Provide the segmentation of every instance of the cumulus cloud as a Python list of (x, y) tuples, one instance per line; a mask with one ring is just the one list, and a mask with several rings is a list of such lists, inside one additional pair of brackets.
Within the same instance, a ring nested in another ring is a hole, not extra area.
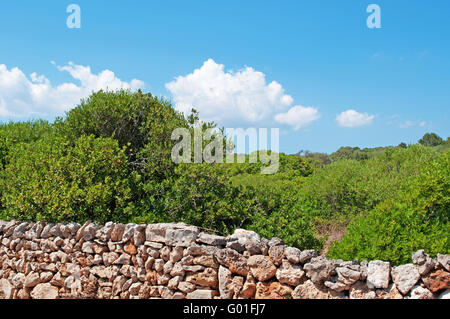
[(72, 82), (68, 82), (57, 85), (53, 85), (44, 75), (39, 75), (33, 72), (28, 78), (17, 66), (9, 70), (5, 64), (0, 64), (0, 117), (17, 118), (26, 118), (36, 116), (50, 116), (61, 115), (66, 111), (75, 106), (79, 103), (81, 98), (87, 97), (94, 91), (102, 89), (114, 90), (122, 88), (125, 89), (135, 90), (143, 88), (144, 84), (141, 80), (134, 79), (129, 82), (121, 81), (111, 70), (104, 70), (97, 74), (93, 74), (89, 66), (77, 65), (71, 62), (63, 66), (58, 66), (52, 62), (60, 72), (68, 72), (74, 80), (78, 80), (79, 84)]
[(298, 105), (291, 108), (285, 113), (280, 113), (275, 116), (275, 120), (280, 123), (289, 125), (293, 126), (295, 130), (299, 130), (299, 129), (316, 120), (320, 118), (320, 115), (317, 109), (312, 107), (306, 107)]
[[(283, 88), (277, 81), (267, 82), (264, 74), (250, 67), (237, 71), (225, 71), (224, 65), (216, 63), (213, 59), (207, 59), (202, 66), (188, 75), (176, 77), (173, 81), (166, 84), (166, 88), (171, 92), (177, 110), (187, 114), (194, 108), (199, 111), (202, 120), (213, 121), (225, 126), (246, 125), (270, 125), (278, 115), (281, 123), (289, 124), (296, 127), (306, 124), (305, 119), (301, 119), (299, 123), (285, 120), (284, 112), (292, 106), (293, 98), (285, 93)], [(297, 108), (292, 111), (297, 115), (297, 120), (304, 112), (299, 113)]]
[(370, 115), (367, 113), (360, 113), (352, 109), (343, 112), (336, 116), (336, 122), (337, 120), (339, 126), (346, 127), (352, 127), (350, 128), (364, 126), (371, 124), (375, 116), (374, 115)]

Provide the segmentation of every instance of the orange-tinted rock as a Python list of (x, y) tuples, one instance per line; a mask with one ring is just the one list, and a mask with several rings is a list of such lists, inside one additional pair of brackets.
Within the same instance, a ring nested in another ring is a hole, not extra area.
[(427, 275), (422, 278), (422, 280), (427, 288), (432, 292), (436, 292), (440, 290), (450, 289), (450, 273), (445, 271), (441, 269)]
[(283, 285), (278, 282), (259, 282), (256, 286), (256, 292), (255, 299), (285, 299), (291, 296), (292, 292), (292, 290), (290, 287)]

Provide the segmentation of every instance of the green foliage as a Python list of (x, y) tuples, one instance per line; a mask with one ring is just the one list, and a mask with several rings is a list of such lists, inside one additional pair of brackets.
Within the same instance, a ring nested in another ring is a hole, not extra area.
[(436, 146), (444, 143), (443, 139), (441, 137), (434, 133), (426, 133), (419, 141), (420, 144), (426, 146)]
[(341, 258), (349, 260), (356, 258), (361, 259), (376, 259), (389, 260), (396, 264), (410, 262), (411, 254), (418, 249), (423, 249), (431, 255), (450, 252), (449, 240), (450, 236), (450, 152), (446, 152), (437, 160), (432, 162), (411, 182), (407, 181), (407, 187), (397, 196), (388, 199), (380, 204), (366, 216), (362, 215), (357, 217), (349, 226), (346, 234), (340, 242), (335, 242), (328, 253), (330, 257)]
[(45, 136), (51, 133), (52, 127), (48, 122), (41, 120), (36, 121), (20, 122), (12, 122), (5, 124), (0, 124), (0, 160), (3, 168), (6, 166), (7, 156), (13, 146), (19, 143), (28, 143), (36, 141)]
[(407, 148), (388, 148), (380, 155), (364, 161), (346, 160), (335, 162), (315, 171), (304, 185), (301, 190), (313, 205), (314, 215), (323, 219), (342, 218), (348, 221), (356, 215), (370, 210), (383, 200), (390, 197), (402, 188), (406, 180), (418, 174), (422, 166), (438, 156), (437, 151), (417, 145), (413, 145)]
[[(185, 118), (173, 108), (170, 102), (139, 91), (135, 93), (121, 90), (115, 92), (96, 92), (54, 123), (36, 121), (0, 124), (0, 219), (71, 221), (83, 222), (89, 219), (101, 223), (111, 220), (126, 223), (185, 222), (223, 235), (231, 233), (236, 228), (250, 228), (266, 238), (281, 237), (287, 244), (304, 249), (322, 249), (328, 226), (349, 226), (342, 241), (333, 245), (329, 255), (338, 258), (377, 258), (400, 262), (409, 261), (412, 250), (422, 248), (429, 253), (448, 252), (449, 224), (449, 139), (445, 142), (435, 134), (426, 134), (419, 145), (400, 144), (396, 147), (361, 148), (343, 147), (330, 155), (303, 151), (295, 155), (279, 154), (279, 171), (272, 175), (261, 175), (261, 168), (270, 165), (257, 158), (257, 163), (248, 163), (252, 154), (244, 155), (245, 163), (201, 164), (174, 164), (170, 152), (177, 141), (171, 139), (174, 128), (187, 128), (193, 137), (194, 129), (204, 131), (217, 125), (199, 121), (199, 114), (194, 110)], [(222, 139), (224, 152), (227, 140), (222, 128), (217, 138)], [(202, 149), (211, 141), (203, 140)]]
[(66, 221), (71, 220), (80, 222), (90, 220), (105, 222), (109, 220), (126, 221), (131, 213), (129, 205), (130, 193), (127, 176), (127, 164), (124, 150), (119, 148), (115, 140), (82, 136), (73, 142), (69, 141), (62, 137), (45, 138), (31, 143), (19, 143), (15, 145), (8, 156), (8, 163), (2, 174), (2, 203), (9, 218), (31, 220)]

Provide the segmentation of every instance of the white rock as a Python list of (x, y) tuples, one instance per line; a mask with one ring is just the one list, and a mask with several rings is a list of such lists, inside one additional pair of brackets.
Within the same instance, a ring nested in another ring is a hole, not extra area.
[(390, 263), (378, 260), (374, 261), (370, 261), (368, 267), (367, 284), (370, 289), (377, 288), (382, 288), (386, 289), (389, 285), (390, 273)]

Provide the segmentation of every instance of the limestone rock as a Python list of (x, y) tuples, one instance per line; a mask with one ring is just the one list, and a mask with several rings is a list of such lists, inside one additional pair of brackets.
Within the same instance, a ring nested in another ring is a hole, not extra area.
[[(281, 266), (277, 269), (276, 273), (276, 277), (279, 282), (290, 286), (295, 286), (299, 285), (304, 277), (305, 273), (302, 269), (300, 265), (293, 265), (288, 262), (289, 261), (284, 260)], [(277, 247), (282, 247), (280, 246), (274, 246)]]
[(187, 293), (186, 298), (187, 299), (213, 299), (214, 296), (217, 296), (217, 291), (213, 290), (197, 289), (199, 290), (197, 290)]
[(435, 267), (435, 262), (429, 255), (425, 254), (424, 250), (419, 250), (412, 255), (413, 264), (417, 266), (420, 275), (425, 275)]
[(306, 274), (311, 280), (313, 282), (317, 284), (321, 284), (330, 279), (332, 275), (336, 273), (335, 269), (335, 265), (333, 261), (328, 259), (324, 256), (319, 256), (311, 259), (310, 263), (305, 264), (303, 268), (305, 270)]
[(202, 232), (198, 235), (196, 242), (209, 245), (218, 246), (218, 245), (222, 246), (226, 245), (226, 241), (225, 237), (221, 236), (213, 235)]
[(270, 279), (276, 275), (277, 269), (271, 261), (269, 257), (261, 255), (253, 255), (248, 259), (247, 263), (251, 271), (253, 276), (259, 281), (266, 281)]
[(330, 291), (323, 287), (324, 286), (314, 284), (311, 280), (307, 280), (306, 282), (296, 287), (292, 294), (293, 299), (342, 299), (346, 297), (343, 293), (339, 293), (332, 291)]
[(390, 263), (378, 260), (374, 261), (370, 261), (368, 267), (367, 284), (370, 289), (377, 288), (388, 288), (389, 284), (390, 274)]
[(361, 281), (358, 281), (352, 285), (349, 290), (349, 298), (352, 299), (376, 299), (376, 295), (375, 291), (369, 289), (366, 284)]
[(233, 294), (233, 293), (229, 287), (232, 281), (232, 276), (231, 271), (227, 270), (229, 269), (223, 266), (219, 267), (218, 275), (219, 289), (220, 297), (223, 299), (231, 299)]
[(213, 288), (217, 288), (218, 286), (218, 274), (216, 270), (212, 268), (207, 268), (202, 272), (201, 272), (196, 273), (186, 276), (186, 281), (196, 285)]
[(285, 246), (281, 245), (273, 245), (275, 246), (271, 246), (268, 251), (269, 256), (274, 265), (279, 266), (282, 262), (282, 260), (284, 256), (285, 250)]
[(233, 273), (239, 274), (240, 275), (245, 276), (249, 273), (249, 268), (247, 262), (247, 258), (246, 258), (233, 249), (226, 248), (224, 249), (218, 250), (215, 252), (215, 256), (219, 264), (225, 266)]
[(32, 299), (56, 299), (58, 296), (58, 288), (51, 285), (52, 284), (46, 283), (42, 283), (44, 284), (39, 284), (34, 287), (30, 294)]
[(437, 257), (437, 261), (446, 271), (450, 272), (450, 255), (448, 254), (439, 254), (438, 252)]
[(285, 256), (288, 261), (294, 264), (300, 263), (300, 258), (301, 252), (298, 248), (290, 247), (286, 247), (285, 250)]
[(416, 266), (412, 264), (407, 264), (392, 268), (392, 276), (393, 280), (400, 292), (404, 295), (408, 293), (415, 285), (420, 278), (419, 272)]
[(416, 285), (418, 286), (413, 287), (411, 291), (409, 296), (406, 297), (406, 299), (434, 299), (434, 294), (433, 296), (432, 292), (427, 289), (420, 286), (421, 285)]
[(3, 278), (0, 278), (0, 299), (9, 299), (11, 298), (14, 291), (14, 288), (8, 280)]
[(290, 286), (283, 285), (278, 282), (258, 282), (256, 285), (255, 299), (284, 299), (290, 297), (292, 293), (292, 288), (288, 287)]

